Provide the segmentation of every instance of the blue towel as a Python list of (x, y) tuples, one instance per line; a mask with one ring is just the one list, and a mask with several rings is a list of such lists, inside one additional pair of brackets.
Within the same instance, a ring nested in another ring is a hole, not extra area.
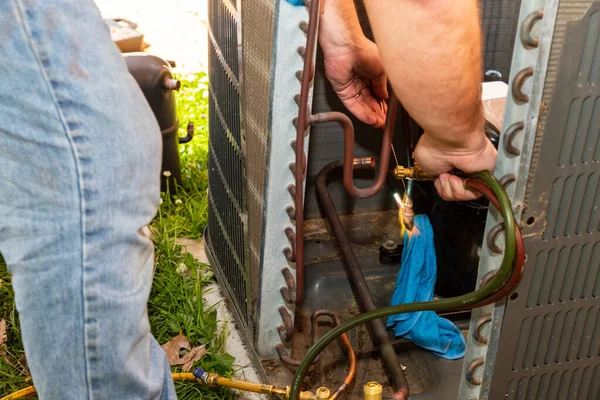
[[(434, 244), (433, 231), (429, 219), (426, 215), (415, 215), (414, 220), (414, 227), (411, 235), (405, 234), (401, 267), (399, 271), (391, 305), (428, 301), (433, 299), (436, 276), (436, 258)], [(438, 316), (434, 311), (423, 311), (389, 316), (387, 322), (387, 326), (395, 331), (396, 336), (401, 336), (409, 339), (419, 346), (447, 359), (458, 359), (464, 357), (466, 348), (465, 340), (461, 332), (451, 321)]]

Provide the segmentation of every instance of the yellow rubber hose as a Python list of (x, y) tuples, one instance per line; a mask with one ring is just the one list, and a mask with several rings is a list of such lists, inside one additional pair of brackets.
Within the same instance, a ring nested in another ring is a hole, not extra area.
[[(7, 400), (20, 399), (25, 398), (37, 393), (34, 386), (30, 386), (25, 388), (1, 398), (0, 400)], [(197, 378), (191, 373), (172, 373), (172, 377), (173, 381), (197, 381)]]
[(30, 386), (25, 388), (1, 398), (0, 400), (8, 400), (25, 398), (30, 396), (36, 394), (36, 391), (34, 386)]

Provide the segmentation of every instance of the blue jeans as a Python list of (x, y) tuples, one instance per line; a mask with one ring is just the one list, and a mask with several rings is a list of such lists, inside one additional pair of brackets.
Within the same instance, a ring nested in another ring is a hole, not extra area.
[(0, 4), (0, 196), (0, 248), (12, 276), (26, 354), (33, 380), (41, 399), (82, 400), (175, 399), (175, 393), (166, 356), (150, 332), (147, 304), (153, 273), (154, 246), (141, 229), (151, 221), (158, 208), (161, 149), (161, 138), (157, 123), (137, 84), (130, 75), (92, 0), (2, 0)]

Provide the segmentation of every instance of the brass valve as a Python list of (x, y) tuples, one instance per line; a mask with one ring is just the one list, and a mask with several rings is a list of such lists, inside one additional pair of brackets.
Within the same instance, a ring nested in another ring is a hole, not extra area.
[(377, 382), (372, 381), (365, 384), (363, 388), (364, 392), (364, 399), (367, 400), (381, 400), (382, 398), (382, 394), (383, 390), (382, 385)]
[[(198, 368), (196, 369), (201, 371), (196, 375), (198, 381), (206, 384), (210, 386), (221, 387), (227, 387), (243, 391), (247, 391), (257, 393), (271, 395), (275, 395), (282, 399), (286, 400), (289, 399), (290, 392), (290, 388), (289, 386), (284, 389), (278, 388), (272, 385), (235, 380), (222, 377), (216, 373), (208, 373)], [(300, 392), (300, 400), (316, 400), (317, 398), (315, 394), (307, 391)]]
[(434, 180), (435, 178), (427, 175), (423, 172), (419, 166), (415, 163), (414, 167), (405, 167), (399, 165), (393, 169), (393, 174), (396, 179), (408, 179), (425, 181), (426, 180)]
[(316, 393), (317, 399), (324, 400), (328, 400), (330, 397), (330, 392), (328, 388), (324, 387), (319, 387), (321, 388), (318, 388)]

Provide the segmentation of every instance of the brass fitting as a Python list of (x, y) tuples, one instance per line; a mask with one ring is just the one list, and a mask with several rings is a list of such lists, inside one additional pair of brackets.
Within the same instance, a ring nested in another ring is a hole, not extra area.
[[(290, 392), (291, 390), (289, 386), (288, 386), (284, 389), (279, 389), (275, 388), (272, 394), (276, 395), (280, 398), (285, 400), (289, 400), (290, 396)], [(316, 400), (317, 396), (313, 393), (308, 391), (301, 391), (299, 397), (300, 400)]]
[(400, 179), (425, 180), (433, 180), (436, 178), (426, 175), (419, 166), (415, 163), (414, 167), (410, 167), (398, 166), (393, 169), (393, 174), (396, 179)]
[(363, 157), (361, 158), (354, 158), (353, 161), (353, 167), (356, 168), (360, 168), (364, 167), (375, 168), (375, 165), (376, 166), (374, 157)]
[[(315, 400), (316, 398), (315, 394), (314, 394), (311, 392), (308, 391), (304, 391), (300, 393), (300, 400)], [(288, 397), (289, 399), (289, 396)]]
[[(281, 398), (286, 400), (289, 399), (290, 392), (290, 388), (289, 386), (284, 389), (278, 388), (272, 385), (235, 380), (221, 377), (219, 374), (211, 373), (207, 377), (202, 379), (208, 386), (224, 386), (243, 391), (247, 391), (257, 393), (271, 395), (276, 395)], [(300, 393), (300, 400), (316, 400), (317, 398), (315, 394), (311, 392), (306, 391)]]
[(404, 236), (405, 230), (411, 231), (413, 227), (414, 218), (413, 203), (412, 198), (405, 196), (403, 201), (401, 197), (397, 192), (394, 197), (399, 208), (399, 212), (398, 216), (401, 227), (401, 236)]
[(414, 225), (414, 217), (413, 204), (412, 199), (407, 197), (404, 201), (404, 206), (401, 208), (402, 222), (405, 228), (409, 231), (411, 231)]
[[(179, 381), (190, 380), (195, 380), (200, 383), (215, 387), (227, 387), (238, 390), (269, 395), (275, 395), (282, 399), (289, 400), (291, 390), (289, 386), (284, 389), (275, 387), (276, 386), (260, 383), (256, 383), (226, 378), (222, 377), (216, 373), (209, 373), (197, 367), (193, 373), (173, 373), (173, 380)], [(300, 392), (300, 400), (317, 400), (316, 395), (310, 392)]]
[(382, 394), (383, 390), (382, 385), (377, 382), (372, 381), (365, 384), (363, 388), (364, 394), (364, 399), (367, 400), (382, 400)]
[(330, 397), (330, 392), (328, 388), (326, 387), (321, 387), (317, 389), (316, 395), (317, 399), (328, 400)]

